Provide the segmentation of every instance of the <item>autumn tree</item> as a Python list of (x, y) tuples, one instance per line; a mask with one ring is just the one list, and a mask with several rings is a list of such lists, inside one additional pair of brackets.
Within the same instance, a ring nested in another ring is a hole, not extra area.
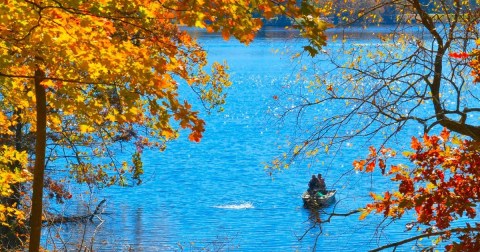
[[(480, 247), (480, 224), (474, 220), (477, 215), (476, 208), (479, 201), (480, 179), (478, 167), (480, 161), (479, 142), (474, 140), (462, 140), (455, 136), (450, 136), (450, 132), (445, 129), (438, 135), (424, 135), (420, 140), (412, 136), (411, 145), (412, 151), (404, 152), (405, 156), (411, 161), (412, 165), (396, 164), (387, 165), (396, 155), (395, 151), (384, 147), (378, 152), (372, 147), (367, 159), (353, 162), (355, 167), (359, 171), (373, 172), (377, 166), (384, 175), (389, 177), (396, 185), (393, 190), (379, 194), (371, 193), (374, 202), (362, 209), (360, 219), (364, 218), (372, 212), (383, 214), (385, 218), (395, 220), (401, 218), (409, 211), (414, 212), (417, 220), (407, 224), (407, 230), (418, 230), (420, 234), (382, 246), (373, 251), (379, 251), (390, 248), (397, 248), (402, 245), (428, 237), (433, 238), (434, 242), (428, 249), (433, 249), (439, 244), (443, 245), (446, 251), (478, 251)], [(465, 222), (465, 218), (471, 220)]]
[[(476, 155), (480, 137), (478, 84), (478, 52), (475, 48), (479, 37), (478, 23), (479, 19), (477, 2), (453, 0), (425, 1), (415, 0), (393, 1), (323, 1), (323, 5), (328, 5), (337, 10), (343, 5), (360, 7), (344, 9), (338, 14), (338, 35), (333, 36), (335, 47), (325, 47), (325, 54), (318, 55), (317, 61), (305, 68), (306, 77), (300, 79), (300, 86), (297, 90), (285, 89), (283, 95), (278, 95), (278, 102), (295, 102), (279, 115), (282, 119), (293, 113), (298, 129), (302, 130), (288, 155), (274, 161), (272, 168), (280, 168), (299, 158), (309, 158), (359, 139), (367, 143), (373, 139), (378, 144), (368, 158), (355, 163), (358, 169), (372, 171), (375, 166), (380, 167), (379, 171), (392, 175), (397, 184), (392, 184), (393, 191), (374, 198), (375, 203), (366, 208), (385, 214), (386, 218), (401, 218), (400, 210), (415, 209), (419, 225), (429, 225), (430, 229), (422, 229), (422, 234), (412, 239), (435, 236), (434, 230), (443, 230), (436, 234), (444, 239), (451, 237), (459, 238), (465, 247), (478, 241), (477, 223), (470, 223), (463, 229), (447, 229), (455, 223), (455, 217), (462, 216), (472, 217), (478, 201), (476, 197), (466, 193), (462, 186), (468, 187), (477, 184)], [(406, 156), (413, 163), (404, 165), (408, 168), (390, 170), (382, 158), (372, 161), (394, 140), (409, 139), (412, 133), (404, 130), (418, 126), (427, 135), (422, 144), (415, 144), (414, 151), (418, 154)], [(348, 28), (355, 25), (362, 27), (381, 22), (382, 18), (379, 12), (389, 9), (395, 16), (396, 25), (385, 30), (373, 30), (369, 39), (350, 44)], [(440, 133), (443, 128), (460, 138), (450, 143), (451, 137), (435, 137), (430, 134)], [(434, 197), (428, 202), (420, 201), (430, 196)], [(454, 179), (461, 177), (468, 177), (462, 182)], [(446, 162), (450, 159), (463, 161), (452, 163)], [(432, 184), (426, 190), (422, 183)], [(447, 209), (439, 208), (446, 203)]]
[[(141, 163), (142, 149), (148, 147), (164, 149), (167, 141), (175, 139), (181, 129), (189, 129), (189, 140), (200, 142), (205, 124), (194, 107), (179, 98), (179, 85), (188, 85), (202, 100), (207, 109), (213, 109), (225, 103), (224, 89), (230, 85), (225, 65), (217, 63), (208, 64), (205, 51), (183, 27), (190, 26), (221, 33), (226, 40), (232, 36), (246, 44), (252, 41), (256, 33), (262, 26), (262, 18), (268, 19), (280, 15), (292, 17), (294, 28), (299, 28), (302, 35), (309, 38), (308, 47), (314, 51), (325, 44), (324, 30), (329, 26), (321, 18), (325, 11), (308, 1), (271, 1), (189, 0), (125, 1), (15, 0), (0, 2), (0, 137), (3, 158), (0, 168), (0, 185), (2, 189), (0, 212), (2, 235), (7, 231), (18, 237), (18, 230), (11, 226), (28, 218), (18, 211), (30, 207), (24, 183), (33, 174), (30, 226), (30, 251), (38, 251), (41, 231), (43, 186), (47, 187), (58, 201), (72, 197), (57, 181), (44, 177), (45, 163), (64, 162), (77, 182), (106, 185), (139, 182), (143, 169)], [(111, 147), (121, 143), (133, 146), (132, 160), (116, 160)], [(8, 247), (12, 239), (10, 235), (1, 243)]]

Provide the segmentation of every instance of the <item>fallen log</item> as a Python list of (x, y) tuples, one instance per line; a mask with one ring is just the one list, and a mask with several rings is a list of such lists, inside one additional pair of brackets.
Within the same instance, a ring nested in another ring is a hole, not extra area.
[(103, 213), (102, 207), (106, 201), (106, 199), (103, 199), (103, 200), (99, 202), (93, 213), (89, 213), (84, 215), (73, 216), (55, 215), (50, 215), (46, 217), (43, 221), (43, 225), (48, 226), (58, 224), (62, 224), (72, 222), (84, 222), (88, 221), (93, 222), (93, 218)]

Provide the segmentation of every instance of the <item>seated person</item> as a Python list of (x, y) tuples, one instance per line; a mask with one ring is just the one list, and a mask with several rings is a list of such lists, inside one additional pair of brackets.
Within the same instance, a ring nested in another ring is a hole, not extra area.
[(318, 174), (318, 189), (321, 193), (325, 195), (326, 193), (327, 195), (327, 191), (325, 182), (321, 174)]
[(319, 181), (314, 174), (308, 184), (308, 192), (313, 195), (314, 194), (320, 190), (320, 186)]

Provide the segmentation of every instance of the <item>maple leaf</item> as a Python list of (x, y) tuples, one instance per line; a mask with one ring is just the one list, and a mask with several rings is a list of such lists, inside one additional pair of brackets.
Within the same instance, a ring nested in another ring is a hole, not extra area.
[(412, 149), (417, 151), (421, 149), (422, 147), (422, 146), (416, 137), (412, 137), (411, 143), (411, 147)]
[(358, 161), (357, 160), (353, 161), (353, 165), (355, 169), (355, 170), (362, 171), (366, 163), (366, 160), (362, 160)]
[(374, 170), (376, 163), (373, 159), (372, 161), (368, 162), (365, 170), (367, 172), (372, 172)]
[(450, 132), (446, 129), (448, 128), (443, 128), (443, 129), (440, 135), (443, 140), (443, 141), (447, 141), (449, 140)]

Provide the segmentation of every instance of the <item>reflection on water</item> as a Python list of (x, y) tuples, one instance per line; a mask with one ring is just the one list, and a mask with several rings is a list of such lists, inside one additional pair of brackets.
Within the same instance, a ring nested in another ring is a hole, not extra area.
[(134, 232), (134, 241), (135, 241), (139, 244), (143, 244), (143, 238), (144, 234), (143, 229), (143, 224), (145, 220), (143, 220), (143, 208), (138, 208), (136, 211), (135, 215), (132, 217), (135, 219)]
[(320, 217), (320, 213), (318, 209), (308, 209), (309, 213), (309, 220), (312, 226), (320, 225), (321, 221), (322, 222)]

